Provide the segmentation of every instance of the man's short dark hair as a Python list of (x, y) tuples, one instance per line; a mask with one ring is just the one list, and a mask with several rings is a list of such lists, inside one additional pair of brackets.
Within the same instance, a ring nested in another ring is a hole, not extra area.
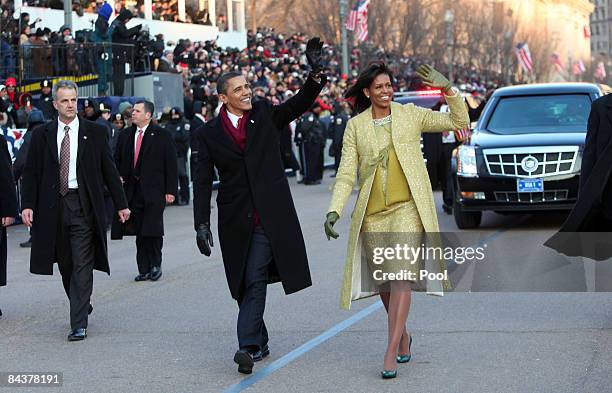
[(229, 80), (234, 78), (237, 77), (243, 76), (241, 72), (235, 71), (230, 71), (220, 76), (217, 81), (217, 93), (220, 94), (227, 94), (227, 85)]
[(145, 113), (150, 113), (152, 117), (153, 115), (155, 110), (153, 102), (146, 100), (139, 100), (135, 102), (135, 106), (137, 104), (143, 104), (144, 106)]

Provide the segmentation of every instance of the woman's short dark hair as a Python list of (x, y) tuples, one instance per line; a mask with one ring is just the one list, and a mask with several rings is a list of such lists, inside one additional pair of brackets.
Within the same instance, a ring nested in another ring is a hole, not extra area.
[(354, 100), (354, 107), (359, 114), (370, 107), (371, 103), (370, 99), (363, 93), (363, 88), (369, 88), (376, 77), (382, 74), (386, 74), (393, 82), (393, 76), (392, 72), (384, 62), (380, 61), (376, 61), (370, 63), (359, 75), (356, 82), (345, 92), (345, 99)]

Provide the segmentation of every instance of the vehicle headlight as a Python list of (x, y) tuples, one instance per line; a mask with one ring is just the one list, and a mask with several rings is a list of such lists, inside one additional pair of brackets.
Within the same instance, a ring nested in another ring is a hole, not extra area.
[(477, 177), (478, 175), (476, 161), (476, 154), (474, 146), (464, 145), (459, 145), (457, 152), (457, 172), (459, 176), (470, 177)]

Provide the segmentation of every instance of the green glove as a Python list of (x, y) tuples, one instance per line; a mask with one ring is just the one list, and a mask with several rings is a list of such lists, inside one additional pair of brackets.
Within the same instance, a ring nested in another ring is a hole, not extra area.
[(326, 220), (324, 226), (326, 235), (328, 240), (330, 240), (330, 237), (336, 239), (339, 237), (338, 233), (333, 230), (333, 225), (338, 221), (339, 217), (338, 213), (334, 212), (329, 212), (328, 214), (327, 212)]
[(443, 92), (447, 92), (452, 86), (451, 82), (443, 75), (437, 71), (429, 65), (421, 65), (417, 70), (417, 75), (422, 79), (424, 84), (431, 87), (442, 88)]

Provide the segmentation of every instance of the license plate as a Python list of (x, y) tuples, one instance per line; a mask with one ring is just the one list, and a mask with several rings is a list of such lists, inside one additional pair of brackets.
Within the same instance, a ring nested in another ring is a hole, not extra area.
[(517, 190), (519, 193), (534, 192), (543, 192), (544, 188), (543, 179), (517, 179)]

